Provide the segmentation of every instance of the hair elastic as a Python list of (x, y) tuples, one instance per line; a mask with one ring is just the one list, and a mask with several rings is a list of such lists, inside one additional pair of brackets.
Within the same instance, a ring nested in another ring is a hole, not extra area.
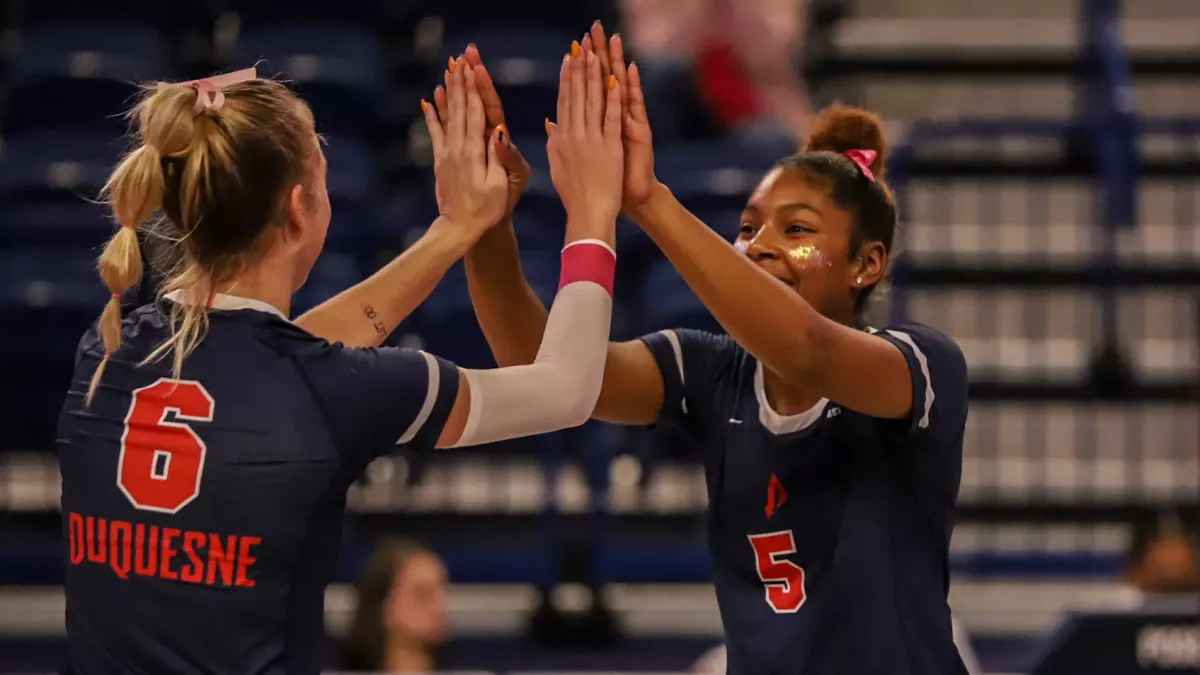
[(218, 111), (226, 100), (222, 88), (230, 85), (257, 79), (257, 74), (255, 66), (240, 70), (195, 80), (175, 83), (159, 82), (158, 87), (170, 86), (175, 84), (194, 87), (198, 93), (194, 109), (196, 114), (200, 114), (208, 110)]
[(867, 178), (872, 182), (876, 181), (875, 176), (869, 167), (879, 154), (875, 150), (867, 149), (852, 149), (840, 153), (855, 163)]

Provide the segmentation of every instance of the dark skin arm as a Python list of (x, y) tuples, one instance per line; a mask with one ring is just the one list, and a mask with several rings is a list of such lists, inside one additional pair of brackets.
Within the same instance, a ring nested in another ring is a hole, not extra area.
[[(510, 212), (530, 170), (516, 149), (510, 142), (503, 157), (506, 167), (524, 166), (524, 173), (510, 194), (509, 209), (504, 220), (486, 232), (464, 257), (469, 291), (478, 321), (500, 367), (533, 363), (538, 351), (548, 316), (547, 310), (524, 278)], [(657, 365), (648, 347), (640, 341), (610, 343), (601, 393), (593, 417), (606, 421), (629, 424), (650, 424), (656, 420), (662, 406), (663, 384)], [(489, 127), (493, 129), (504, 125), (503, 109), (495, 89), (481, 64), (478, 49), (468, 47), (466, 58), (475, 67)]]
[(626, 67), (619, 36), (606, 40), (599, 22), (595, 23), (584, 48), (594, 48), (616, 77), (625, 97), (624, 135), (626, 146), (625, 209), (669, 259), (692, 290), (729, 334), (745, 349), (787, 383), (817, 393), (854, 410), (877, 417), (903, 418), (912, 407), (911, 375), (903, 353), (887, 341), (825, 318), (789, 287), (771, 276), (694, 216), (654, 177), (652, 140), (637, 64)]

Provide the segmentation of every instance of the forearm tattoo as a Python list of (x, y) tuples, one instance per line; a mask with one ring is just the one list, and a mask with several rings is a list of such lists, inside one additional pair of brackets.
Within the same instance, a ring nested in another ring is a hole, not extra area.
[(384, 322), (378, 319), (378, 314), (372, 306), (368, 305), (363, 305), (363, 314), (372, 324), (377, 334), (381, 338), (385, 338), (388, 332)]

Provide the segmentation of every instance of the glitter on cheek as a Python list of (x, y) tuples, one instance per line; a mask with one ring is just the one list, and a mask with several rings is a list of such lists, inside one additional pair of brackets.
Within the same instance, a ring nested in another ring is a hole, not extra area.
[(740, 239), (734, 242), (734, 246), (737, 251), (744, 254), (748, 249), (750, 242), (744, 239)]
[(824, 267), (830, 267), (832, 263), (814, 245), (808, 244), (793, 247), (788, 250), (788, 255), (795, 263), (803, 268)]

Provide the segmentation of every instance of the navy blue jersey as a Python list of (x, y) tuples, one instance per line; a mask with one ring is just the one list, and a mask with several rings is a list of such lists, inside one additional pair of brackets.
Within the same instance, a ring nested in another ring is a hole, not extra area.
[(171, 357), (143, 366), (137, 365), (169, 336), (165, 302), (139, 309), (123, 321), (123, 343), (110, 359), (91, 407), (83, 405), (88, 383), (105, 350), (94, 329), (80, 343), (73, 382), (60, 419), (57, 445), (62, 474), (62, 507), (69, 558), (66, 581), (66, 620), (72, 673), (204, 674), (317, 673), (323, 664), (323, 597), (338, 553), (347, 489), (371, 460), (405, 442), (418, 451), (432, 449), (456, 397), (458, 381), (456, 366), (419, 351), (395, 349), (352, 349), (312, 336), (263, 303), (218, 295), (205, 338), (185, 362), (181, 379), (171, 379)]
[(709, 498), (708, 537), (715, 587), (725, 630), (730, 675), (965, 675), (953, 638), (948, 604), (948, 549), (961, 470), (962, 440), (967, 411), (967, 378), (964, 358), (953, 341), (923, 325), (905, 324), (877, 332), (901, 351), (908, 362), (913, 390), (911, 416), (900, 421), (868, 417), (826, 399), (798, 415), (782, 416), (771, 410), (764, 393), (762, 366), (730, 338), (689, 330), (666, 331), (643, 338), (657, 361), (665, 385), (661, 423), (679, 427), (704, 455)]

